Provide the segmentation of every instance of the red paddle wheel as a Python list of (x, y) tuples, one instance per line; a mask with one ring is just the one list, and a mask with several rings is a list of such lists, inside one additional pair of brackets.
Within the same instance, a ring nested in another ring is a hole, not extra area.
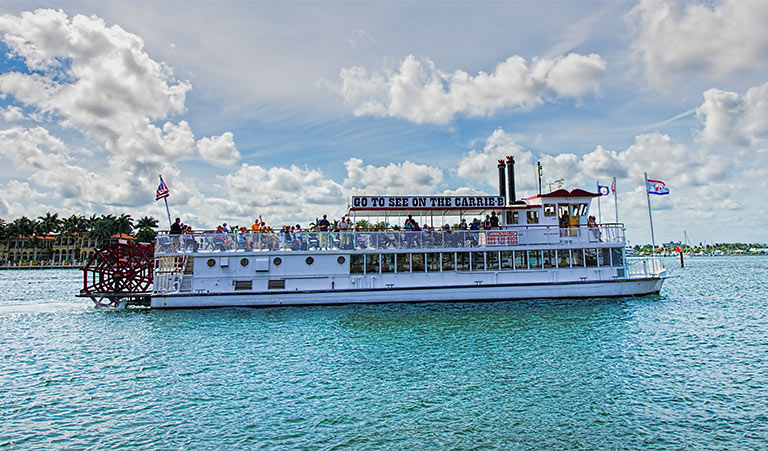
[(150, 295), (152, 289), (154, 258), (154, 245), (144, 243), (136, 244), (131, 244), (123, 240), (118, 241), (103, 249), (98, 249), (82, 269), (84, 273), (84, 285), (80, 292), (80, 297), (90, 297), (99, 306), (149, 305)]

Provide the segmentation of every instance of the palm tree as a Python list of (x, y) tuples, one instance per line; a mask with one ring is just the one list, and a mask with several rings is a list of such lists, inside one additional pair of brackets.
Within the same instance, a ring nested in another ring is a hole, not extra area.
[(133, 218), (129, 215), (125, 214), (121, 214), (120, 217), (115, 219), (115, 224), (117, 232), (118, 233), (130, 235), (133, 230)]
[(9, 226), (6, 222), (6, 221), (1, 218), (0, 219), (0, 241), (4, 241), (9, 235), (8, 236), (9, 229), (8, 231)]
[(90, 232), (95, 239), (98, 247), (103, 247), (109, 244), (111, 238), (117, 231), (116, 218), (111, 215), (102, 215), (102, 217), (93, 222), (91, 228), (91, 232)]
[(153, 217), (149, 216), (144, 216), (137, 221), (136, 228), (139, 229), (156, 229), (159, 225), (159, 221)]
[(55, 232), (59, 231), (62, 224), (62, 220), (58, 218), (58, 213), (52, 215), (50, 212), (47, 212), (45, 216), (38, 217), (39, 223), (39, 231), (44, 235), (48, 235)]
[(24, 216), (13, 221), (12, 225), (15, 227), (17, 234), (23, 237), (30, 237), (35, 234), (36, 226), (36, 222)]

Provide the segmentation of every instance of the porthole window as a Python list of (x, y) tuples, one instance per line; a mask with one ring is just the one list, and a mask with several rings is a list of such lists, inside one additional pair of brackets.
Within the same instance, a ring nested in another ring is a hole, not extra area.
[(246, 258), (242, 258), (240, 261), (241, 266), (245, 267), (246, 266), (249, 264), (249, 260)]
[(310, 256), (305, 259), (307, 265), (312, 265), (314, 262), (314, 258)]
[(215, 266), (215, 260), (213, 259), (209, 259), (207, 260), (207, 264), (210, 268), (211, 267)]
[(275, 259), (274, 257), (273, 263), (275, 266), (279, 266), (282, 262), (282, 259), (280, 257), (276, 257)]
[(344, 264), (345, 262), (346, 261), (344, 256), (340, 256), (337, 258), (337, 262), (340, 264)]

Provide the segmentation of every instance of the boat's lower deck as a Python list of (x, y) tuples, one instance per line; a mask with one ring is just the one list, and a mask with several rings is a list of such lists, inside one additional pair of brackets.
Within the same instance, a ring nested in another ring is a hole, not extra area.
[(186, 293), (156, 294), (152, 296), (151, 306), (155, 308), (188, 308), (246, 306), (286, 306), (364, 303), (489, 301), (528, 299), (581, 298), (604, 297), (634, 296), (658, 293), (665, 279), (661, 277), (610, 280), (503, 284), (451, 285), (427, 287), (391, 287), (379, 288), (306, 290), (257, 292), (201, 293)]

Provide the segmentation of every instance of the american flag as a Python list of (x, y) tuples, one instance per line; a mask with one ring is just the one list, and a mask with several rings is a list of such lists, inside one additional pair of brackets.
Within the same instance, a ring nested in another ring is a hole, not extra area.
[(160, 183), (157, 189), (156, 196), (156, 201), (161, 199), (166, 198), (169, 196), (169, 190), (167, 186), (162, 179), (161, 179)]

